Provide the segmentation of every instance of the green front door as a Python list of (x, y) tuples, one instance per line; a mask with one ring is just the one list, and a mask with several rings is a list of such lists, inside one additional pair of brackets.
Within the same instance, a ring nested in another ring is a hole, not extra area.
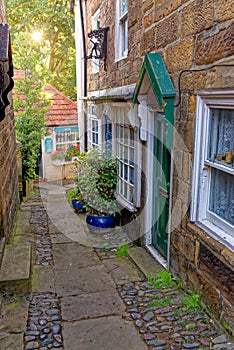
[(152, 240), (152, 244), (161, 255), (167, 260), (168, 240), (168, 223), (169, 219), (170, 181), (170, 170), (171, 156), (166, 146), (166, 141), (165, 143), (167, 128), (167, 123), (162, 113), (155, 113), (155, 133), (154, 144), (153, 185), (153, 211)]

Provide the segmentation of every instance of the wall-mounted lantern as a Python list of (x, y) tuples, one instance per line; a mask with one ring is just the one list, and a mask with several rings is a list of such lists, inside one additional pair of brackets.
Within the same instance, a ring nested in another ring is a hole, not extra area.
[(100, 28), (96, 30), (92, 30), (88, 35), (89, 40), (92, 44), (92, 48), (90, 54), (86, 56), (86, 59), (90, 59), (92, 58), (99, 59), (103, 59), (104, 63), (104, 70), (106, 70), (107, 47), (107, 32), (109, 28), (108, 27), (106, 28)]
[(14, 85), (12, 77), (13, 77), (13, 68), (11, 51), (9, 31), (9, 25), (5, 23), (1, 23), (0, 26), (0, 121), (4, 120), (5, 114), (5, 109), (10, 103), (8, 100), (7, 96), (8, 94), (12, 89)]

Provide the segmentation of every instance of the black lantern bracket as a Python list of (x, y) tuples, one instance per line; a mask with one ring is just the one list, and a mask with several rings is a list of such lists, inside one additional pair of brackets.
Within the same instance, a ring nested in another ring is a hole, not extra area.
[(10, 40), (9, 29), (9, 25), (5, 23), (1, 23), (0, 26), (0, 121), (4, 119), (5, 115), (5, 109), (10, 103), (8, 99), (8, 93), (12, 90), (14, 85), (12, 77), (13, 77), (13, 68), (11, 51)]
[(90, 54), (86, 56), (86, 59), (93, 59), (91, 58), (99, 59), (103, 59), (104, 63), (104, 70), (107, 70), (106, 64), (107, 54), (107, 32), (109, 28), (110, 27), (105, 27), (107, 28), (100, 28), (96, 30), (92, 30), (89, 34), (88, 32), (88, 37), (92, 45), (92, 48)]

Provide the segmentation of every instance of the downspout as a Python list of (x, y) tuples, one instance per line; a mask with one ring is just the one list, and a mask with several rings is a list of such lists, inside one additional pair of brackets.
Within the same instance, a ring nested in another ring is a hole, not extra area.
[[(83, 13), (82, 0), (79, 0), (80, 15), (82, 34), (83, 52), (84, 56), (83, 67), (83, 75), (84, 79), (83, 92), (83, 96), (86, 97), (87, 95), (87, 62), (86, 55), (87, 57), (86, 48), (86, 41), (85, 32), (84, 17)], [(83, 129), (84, 135), (84, 148), (86, 152), (88, 147), (87, 142), (87, 117), (85, 109), (84, 112), (84, 131)]]

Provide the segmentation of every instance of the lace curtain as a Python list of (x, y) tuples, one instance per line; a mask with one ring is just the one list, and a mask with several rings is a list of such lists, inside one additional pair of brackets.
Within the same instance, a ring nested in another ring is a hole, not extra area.
[[(214, 109), (211, 116), (209, 152), (208, 156), (209, 160), (233, 169), (234, 165), (234, 110)], [(220, 170), (213, 168), (211, 171), (211, 178), (210, 197), (209, 210), (213, 212), (221, 218), (234, 225), (234, 176), (225, 172), (220, 167)]]

